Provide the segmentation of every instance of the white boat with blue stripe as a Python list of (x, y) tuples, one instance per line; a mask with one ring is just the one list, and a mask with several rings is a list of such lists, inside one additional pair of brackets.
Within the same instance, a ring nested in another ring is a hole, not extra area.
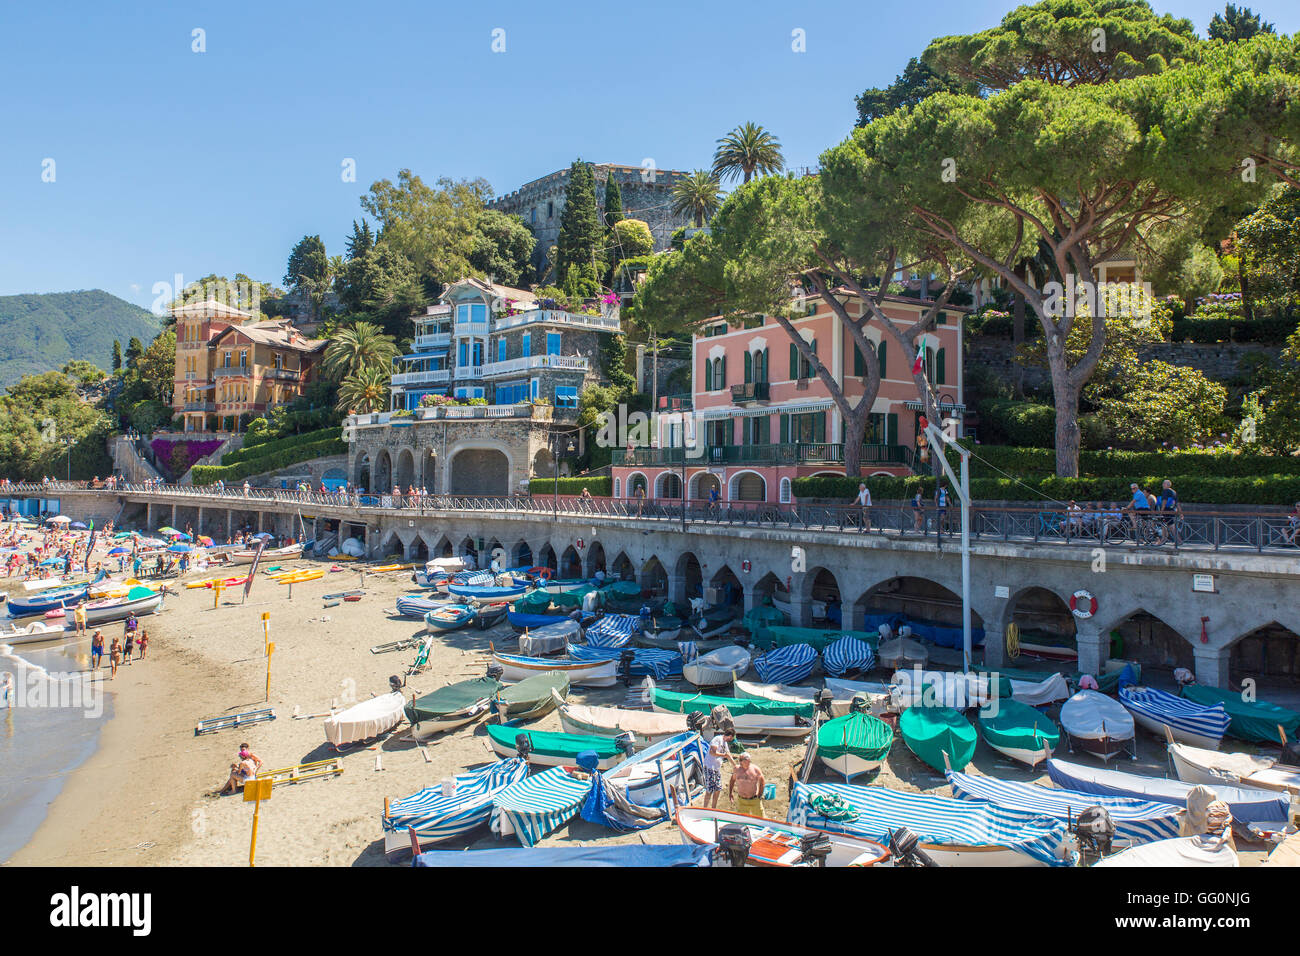
[(410, 829), (414, 829), (422, 847), (462, 836), (488, 821), (492, 812), (494, 796), (507, 787), (524, 779), (527, 774), (527, 764), (519, 758), (497, 762), (483, 769), (458, 775), (443, 783), (386, 805), (382, 820), (386, 853), (391, 861), (412, 848)]
[(1138, 686), (1120, 687), (1118, 694), (1120, 701), (1133, 717), (1136, 723), (1163, 738), (1166, 726), (1177, 742), (1205, 749), (1217, 750), (1232, 720), (1223, 705), (1205, 706), (1194, 701), (1153, 688)]

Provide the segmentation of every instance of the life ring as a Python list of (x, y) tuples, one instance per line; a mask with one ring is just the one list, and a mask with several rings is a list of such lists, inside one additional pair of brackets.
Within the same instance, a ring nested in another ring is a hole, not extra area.
[(548, 567), (543, 567), (539, 566), (528, 569), (528, 573), (544, 580), (549, 580), (553, 577), (554, 571)]
[(1098, 609), (1098, 603), (1095, 597), (1088, 590), (1080, 589), (1072, 594), (1069, 603), (1070, 610), (1075, 617), (1085, 619), (1092, 617)]

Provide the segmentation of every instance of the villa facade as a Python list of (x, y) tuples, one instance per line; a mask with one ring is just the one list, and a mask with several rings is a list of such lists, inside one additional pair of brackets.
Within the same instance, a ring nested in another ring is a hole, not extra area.
[[(633, 498), (641, 487), (648, 499), (681, 499), (684, 479), (687, 497), (704, 500), (714, 488), (722, 501), (790, 502), (795, 478), (817, 475), (843, 475), (844, 420), (831, 395), (777, 321), (767, 316), (732, 326), (719, 318), (692, 339), (692, 391), (689, 396), (661, 397), (649, 447), (628, 447), (614, 451), (612, 495)], [(876, 348), (881, 380), (866, 431), (861, 460), (863, 475), (903, 475), (912, 470), (922, 408), (911, 373), (912, 360), (888, 334), (873, 324), (865, 332)], [(853, 403), (862, 399), (863, 356), (839, 317), (821, 299), (792, 324)], [(956, 419), (959, 432), (965, 409), (962, 358), (962, 308), (945, 309), (929, 338), (931, 345), (926, 351), (926, 374), (938, 400), (941, 414)], [(883, 311), (904, 331), (917, 322), (928, 303), (903, 297), (887, 297)], [(862, 303), (844, 295), (846, 310), (855, 317), (861, 315)]]

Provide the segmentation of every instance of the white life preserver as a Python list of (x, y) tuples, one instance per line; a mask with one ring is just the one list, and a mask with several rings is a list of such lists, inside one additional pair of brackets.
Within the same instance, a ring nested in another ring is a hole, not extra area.
[(1085, 619), (1092, 617), (1097, 611), (1098, 603), (1095, 597), (1087, 590), (1081, 589), (1074, 592), (1069, 601), (1070, 610), (1075, 617)]

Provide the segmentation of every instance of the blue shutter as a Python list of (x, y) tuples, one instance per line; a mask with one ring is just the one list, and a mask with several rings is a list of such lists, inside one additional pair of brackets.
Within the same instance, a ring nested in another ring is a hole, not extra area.
[(800, 356), (796, 345), (792, 343), (789, 348), (790, 352), (790, 379), (794, 380), (798, 378), (799, 364)]

